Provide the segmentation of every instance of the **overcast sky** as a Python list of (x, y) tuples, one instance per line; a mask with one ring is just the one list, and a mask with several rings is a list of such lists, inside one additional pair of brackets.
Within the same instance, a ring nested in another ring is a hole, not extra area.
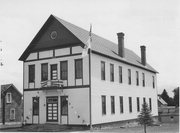
[(140, 56), (140, 45), (146, 45), (147, 49), (147, 62), (159, 72), (158, 77), (158, 91), (160, 94), (163, 88), (167, 89), (170, 95), (172, 95), (171, 90), (180, 85), (180, 9), (180, 5), (179, 0), (27, 0), (0, 0), (0, 46), (4, 50), (0, 53), (0, 57), (3, 61), (4, 66), (0, 68), (0, 84), (12, 83), (22, 92), (23, 79), (22, 62), (18, 60), (21, 55), (39, 30), (51, 14), (70, 22), (87, 30), (89, 29), (89, 24), (92, 23), (93, 27), (93, 33), (94, 33), (114, 42), (117, 43), (117, 32), (125, 32), (125, 47), (132, 50)]

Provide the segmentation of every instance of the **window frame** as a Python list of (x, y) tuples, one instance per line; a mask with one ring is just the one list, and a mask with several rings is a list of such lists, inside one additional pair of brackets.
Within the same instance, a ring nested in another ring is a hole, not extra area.
[[(16, 115), (15, 108), (10, 108), (10, 120), (15, 120), (15, 115), (16, 117), (15, 113)], [(14, 114), (12, 114), (12, 109), (14, 112)], [(12, 117), (12, 115), (13, 115), (13, 116)]]
[(127, 98), (129, 99), (129, 113), (132, 113), (132, 97)]
[[(33, 64), (34, 65), (29, 65), (28, 68), (28, 82), (30, 83), (34, 83), (35, 82), (35, 65)], [(33, 67), (34, 69), (32, 69)], [(32, 71), (32, 72), (31, 73), (31, 71)], [(33, 73), (33, 74), (32, 75), (32, 73)]]
[(156, 77), (152, 76), (152, 85), (154, 89), (155, 87), (155, 78)]
[(139, 86), (139, 73), (140, 72), (136, 71), (136, 85)]
[(150, 97), (149, 100), (149, 109), (152, 110), (152, 101)]
[(111, 114), (115, 114), (115, 96), (111, 96)]
[[(106, 69), (105, 64), (105, 62), (103, 61), (101, 61), (101, 80), (106, 80), (106, 79), (105, 75), (106, 77), (105, 71), (105, 67)], [(104, 70), (103, 71), (103, 69), (104, 69)]]
[[(83, 61), (81, 57), (80, 59), (75, 59), (75, 63), (74, 63), (75, 64), (75, 79), (83, 79)], [(79, 61), (81, 62), (81, 69), (79, 69), (77, 68), (76, 64)], [(81, 73), (80, 74), (78, 74), (78, 70), (80, 70)], [(78, 70), (77, 70), (78, 69)], [(79, 76), (80, 75), (80, 76)]]
[(122, 70), (122, 66), (119, 66), (119, 83), (123, 83), (123, 77)]
[[(6, 103), (9, 103), (7, 104), (12, 103), (12, 93), (11, 92), (7, 92), (6, 95)], [(9, 97), (8, 98), (8, 96), (9, 96)]]
[[(53, 80), (57, 80), (58, 78), (58, 67), (57, 69), (58, 65), (56, 64), (51, 64), (50, 67), (50, 77), (51, 75), (50, 79)], [(53, 79), (53, 72), (51, 71), (53, 71), (52, 67), (55, 66), (56, 66), (56, 79)]]
[[(39, 116), (40, 110), (40, 103), (39, 99), (41, 98), (38, 97), (32, 97), (32, 115), (35, 116)], [(36, 112), (35, 109), (35, 104), (33, 103), (35, 103), (34, 100), (38, 100), (37, 101), (38, 106), (37, 104), (36, 107), (37, 107), (39, 108), (36, 108), (37, 110)]]
[(137, 112), (140, 112), (140, 99), (141, 98), (137, 97)]
[(110, 81), (113, 82), (114, 82), (114, 64), (110, 63)]
[(131, 69), (128, 69), (128, 84), (131, 85)]
[(119, 96), (120, 104), (120, 112), (121, 114), (124, 113), (123, 100), (123, 96)]
[[(41, 66), (41, 81), (47, 81), (48, 79), (48, 63), (42, 63)], [(43, 66), (46, 65), (47, 65), (47, 77), (45, 79), (43, 76), (44, 72), (43, 74)]]
[(106, 96), (104, 95), (101, 96), (102, 106), (102, 115), (106, 115)]
[[(68, 80), (68, 61), (66, 60), (64, 61), (60, 61), (60, 79), (63, 80)], [(63, 69), (63, 63), (65, 63), (67, 67), (66, 66), (66, 71), (61, 70)], [(63, 74), (64, 73), (66, 74)], [(65, 75), (65, 76), (64, 77), (64, 75)]]
[(145, 87), (145, 73), (142, 73), (142, 86)]

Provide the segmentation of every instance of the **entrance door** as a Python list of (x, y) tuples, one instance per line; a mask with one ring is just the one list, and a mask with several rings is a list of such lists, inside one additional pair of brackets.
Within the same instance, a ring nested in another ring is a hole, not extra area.
[(47, 121), (50, 122), (57, 122), (58, 120), (58, 97), (47, 97), (47, 105), (46, 103), (47, 107)]
[(61, 124), (68, 124), (68, 96), (61, 96)]

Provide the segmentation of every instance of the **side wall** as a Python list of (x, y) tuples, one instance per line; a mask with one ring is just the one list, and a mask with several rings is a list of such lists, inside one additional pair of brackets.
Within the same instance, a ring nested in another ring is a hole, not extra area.
[[(131, 119), (135, 119), (139, 113), (138, 111), (137, 113), (137, 103), (136, 98), (139, 97), (140, 99), (140, 109), (143, 102), (143, 97), (147, 98), (146, 99), (146, 101), (149, 105), (149, 98), (151, 98), (152, 104), (152, 112), (153, 116), (157, 116), (158, 114), (157, 101), (157, 85), (154, 89), (152, 86), (152, 76), (154, 76), (156, 80), (156, 75), (153, 73), (131, 66), (122, 63), (106, 58), (96, 55), (93, 54), (91, 60), (92, 58), (92, 66), (91, 64), (92, 70), (92, 103), (92, 124), (106, 123), (111, 122), (125, 120)], [(106, 96), (106, 115), (102, 115), (102, 102), (101, 98), (102, 94)], [(101, 61), (105, 61), (105, 81), (101, 81)], [(110, 82), (110, 63), (114, 64), (114, 82)], [(115, 98), (115, 114), (111, 114), (111, 101), (110, 97), (112, 96), (116, 97)], [(118, 67), (122, 65), (123, 77), (123, 83), (119, 83), (119, 72)], [(120, 113), (120, 101), (119, 97), (123, 96), (124, 113)], [(132, 111), (130, 114), (129, 109), (129, 102), (128, 97), (132, 97)], [(128, 69), (131, 69), (131, 85), (128, 84)], [(144, 88), (142, 85), (142, 73), (145, 73), (145, 82), (146, 86)], [(140, 72), (139, 73), (139, 86), (136, 85), (136, 71)]]

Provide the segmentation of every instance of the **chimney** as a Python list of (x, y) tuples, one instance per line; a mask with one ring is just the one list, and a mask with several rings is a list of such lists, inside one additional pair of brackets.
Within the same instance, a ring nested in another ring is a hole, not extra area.
[(141, 50), (141, 62), (145, 67), (146, 65), (146, 47), (144, 46), (140, 46)]
[(125, 53), (124, 52), (124, 33), (120, 32), (121, 33), (117, 33), (118, 39), (118, 55), (123, 58), (124, 58)]

